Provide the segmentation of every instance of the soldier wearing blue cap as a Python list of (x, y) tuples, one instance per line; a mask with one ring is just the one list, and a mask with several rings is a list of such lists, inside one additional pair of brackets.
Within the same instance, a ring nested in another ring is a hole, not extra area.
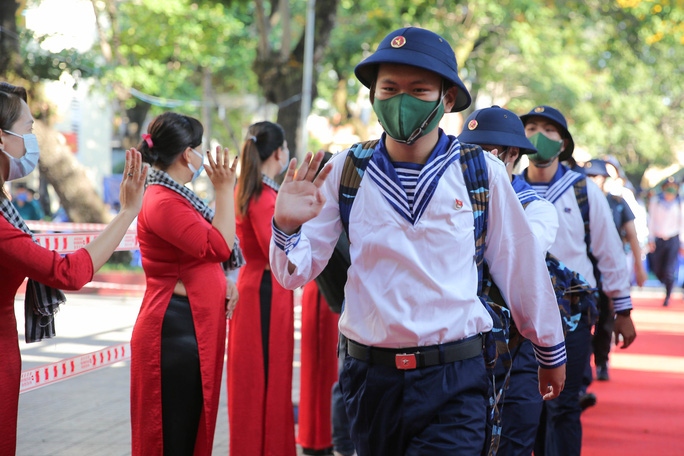
[[(536, 148), (526, 137), (523, 123), (515, 113), (496, 105), (473, 112), (466, 120), (458, 139), (463, 143), (477, 144), (485, 150), (494, 153), (504, 164), (519, 201), (524, 207), (526, 216), (542, 252), (546, 253), (554, 242), (558, 225), (558, 216), (553, 205), (539, 196), (521, 176), (513, 174), (513, 170), (523, 155), (537, 153)], [(532, 345), (529, 340), (524, 340), (513, 349), (515, 354), (510, 373), (509, 387), (503, 393), (502, 433), (497, 455), (518, 455), (529, 454), (533, 451), (541, 414), (543, 402), (536, 384), (537, 366)], [(495, 369), (497, 392), (506, 381), (506, 370), (500, 358)], [(557, 310), (555, 301), (547, 303)]]
[[(560, 162), (570, 159), (574, 148), (574, 142), (562, 113), (553, 107), (542, 105), (521, 116), (527, 136), (537, 149), (537, 153), (529, 155), (530, 163), (523, 175), (537, 193), (551, 202), (556, 208), (560, 222), (555, 242), (548, 251), (568, 267), (582, 275), (592, 286), (599, 287), (610, 299), (617, 315), (614, 330), (617, 339), (622, 338), (622, 348), (627, 348), (637, 337), (630, 314), (632, 307), (629, 278), (620, 239), (614, 225), (607, 201), (601, 190), (582, 173), (571, 170)], [(579, 396), (583, 388), (585, 367), (591, 354), (591, 330), (593, 320), (588, 307), (587, 314), (579, 316), (573, 330), (567, 333), (568, 365), (566, 385), (558, 399), (544, 403), (546, 418), (539, 436), (535, 454), (556, 455), (580, 455), (582, 435)]]
[[(542, 255), (500, 161), (478, 148), (467, 148), (475, 157), (489, 188), (486, 210), (475, 213), (460, 160), (462, 144), (437, 127), (443, 114), (463, 110), (470, 104), (470, 95), (458, 76), (455, 55), (449, 43), (434, 32), (409, 26), (390, 33), (373, 54), (354, 69), (359, 80), (370, 89), (373, 108), (385, 132), (380, 139), (335, 155), (317, 177), (313, 176), (322, 157), (308, 155), (295, 175), (296, 162), (292, 160), (276, 201), (270, 252), (272, 274), (285, 288), (298, 288), (316, 277), (326, 264), (343, 229), (349, 234), (351, 264), (347, 273), (344, 308), (340, 317), (339, 330), (348, 340), (340, 383), (358, 456), (481, 454), (486, 445), (487, 406), (490, 386), (485, 366), (483, 335), (491, 333), (493, 321), (478, 295), (479, 279), (473, 226), (482, 214), (506, 214), (505, 222), (500, 216), (489, 216), (484, 248), (479, 248), (504, 296), (510, 297), (512, 314), (520, 321), (522, 334), (531, 340), (540, 364), (538, 390), (547, 400), (557, 396), (563, 388), (565, 357), (564, 339), (558, 311), (543, 304), (555, 299)], [(352, 167), (352, 176), (363, 178), (355, 188), (353, 207), (341, 203), (350, 199), (343, 175), (347, 162), (366, 158), (364, 172)], [(524, 281), (531, 286), (521, 289), (517, 286)]]

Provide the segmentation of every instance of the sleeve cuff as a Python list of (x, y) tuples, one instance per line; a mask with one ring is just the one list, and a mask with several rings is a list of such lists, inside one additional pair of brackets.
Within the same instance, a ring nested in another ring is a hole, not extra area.
[(614, 311), (617, 312), (625, 310), (628, 310), (633, 308), (630, 295), (626, 296), (612, 298), (613, 300)]
[(567, 358), (565, 346), (565, 342), (562, 342), (552, 347), (542, 347), (535, 345), (533, 345), (535, 356), (539, 364), (543, 368), (550, 369), (558, 367), (567, 363)]
[(272, 228), (274, 244), (283, 251), (287, 254), (293, 250), (297, 245), (301, 237), (301, 227), (293, 234), (289, 235), (278, 229), (272, 218)]

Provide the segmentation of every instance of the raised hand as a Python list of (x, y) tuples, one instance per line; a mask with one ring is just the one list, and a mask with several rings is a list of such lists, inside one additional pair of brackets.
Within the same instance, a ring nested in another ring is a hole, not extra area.
[(233, 189), (236, 179), (236, 170), (238, 159), (236, 155), (231, 164), (228, 148), (222, 148), (219, 146), (216, 147), (215, 157), (212, 157), (211, 151), (207, 152), (208, 163), (204, 164), (204, 166), (208, 176), (216, 190)]
[(309, 151), (299, 169), (295, 172), (297, 162), (294, 157), (290, 162), (284, 180), (279, 190), (275, 205), (274, 220), (276, 226), (287, 234), (291, 234), (297, 231), (302, 224), (319, 214), (325, 202), (325, 198), (321, 193), (320, 188), (330, 172), (332, 166), (326, 165), (317, 176), (317, 171), (324, 156), (324, 152), (320, 151), (314, 155)]
[(133, 148), (126, 151), (125, 163), (123, 177), (120, 187), (120, 191), (119, 200), (120, 198), (121, 211), (128, 210), (134, 211), (135, 214), (139, 213), (142, 205), (142, 200), (149, 164), (142, 164), (142, 158), (140, 152)]

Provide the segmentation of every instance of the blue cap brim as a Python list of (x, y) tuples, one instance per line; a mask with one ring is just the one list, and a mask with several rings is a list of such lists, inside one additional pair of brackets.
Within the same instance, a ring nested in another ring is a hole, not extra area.
[(444, 63), (438, 59), (419, 52), (416, 52), (409, 49), (402, 49), (399, 57), (396, 49), (390, 50), (382, 50), (378, 51), (356, 66), (354, 71), (356, 76), (363, 85), (370, 89), (377, 76), (378, 66), (381, 64), (396, 64), (412, 66), (434, 72), (439, 75), (447, 81), (455, 85), (458, 89), (456, 100), (450, 112), (458, 112), (467, 108), (471, 103), (471, 97), (463, 82), (458, 78), (456, 78), (438, 69), (444, 67)]

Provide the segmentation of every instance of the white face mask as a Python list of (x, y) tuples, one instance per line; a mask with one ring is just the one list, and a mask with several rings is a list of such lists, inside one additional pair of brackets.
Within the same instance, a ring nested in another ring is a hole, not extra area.
[(285, 157), (285, 163), (281, 165), (281, 169), (279, 173), (277, 174), (281, 174), (284, 173), (287, 169), (289, 165), (290, 158), (289, 157), (289, 149), (285, 148), (284, 147), (281, 153), (283, 153)]
[(191, 148), (192, 152), (194, 153), (202, 159), (202, 162), (199, 168), (195, 168), (190, 161), (189, 163), (188, 161), (188, 166), (189, 168), (193, 173), (192, 181), (194, 181), (201, 173), (204, 168), (203, 163), (204, 165), (204, 156), (198, 152), (194, 149)]
[(20, 137), (23, 139), (26, 152), (22, 157), (18, 158), (12, 156), (3, 149), (2, 150), (8, 157), (10, 161), (10, 165), (9, 174), (7, 180), (10, 181), (24, 177), (31, 173), (37, 165), (40, 155), (39, 147), (37, 139), (34, 134), (28, 134), (20, 135), (7, 130), (3, 130), (4, 132), (14, 136)]

